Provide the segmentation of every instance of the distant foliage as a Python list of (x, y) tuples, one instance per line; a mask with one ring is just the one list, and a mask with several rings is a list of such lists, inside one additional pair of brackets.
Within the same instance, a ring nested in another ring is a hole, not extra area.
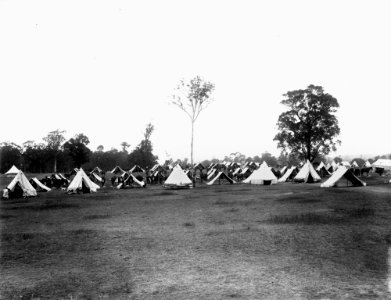
[(5, 142), (0, 144), (0, 169), (2, 173), (6, 172), (14, 165), (19, 168), (20, 168), (21, 157), (21, 153), (22, 151), (21, 147), (13, 143), (7, 143)]
[(144, 138), (136, 148), (129, 155), (129, 161), (131, 166), (136, 165), (136, 164), (140, 166), (145, 169), (145, 168), (149, 169), (153, 167), (157, 163), (158, 157), (153, 154), (153, 147), (150, 138), (154, 130), (154, 127), (150, 122), (145, 129)]
[(64, 144), (64, 151), (71, 157), (75, 167), (79, 168), (83, 165), (81, 164), (88, 162), (90, 158), (91, 152), (91, 150), (86, 146), (90, 143), (88, 137), (83, 134), (77, 134), (77, 135), (69, 140)]

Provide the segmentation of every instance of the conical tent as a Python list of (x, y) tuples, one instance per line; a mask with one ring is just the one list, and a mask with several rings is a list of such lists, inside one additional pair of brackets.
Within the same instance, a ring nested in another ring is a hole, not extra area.
[(37, 196), (37, 193), (33, 186), (30, 183), (22, 171), (19, 170), (15, 177), (7, 187), (7, 189), (9, 189), (12, 193), (18, 185), (23, 192), (22, 196), (25, 197), (33, 196)]
[(307, 160), (307, 161), (300, 170), (298, 174), (295, 176), (294, 181), (299, 182), (311, 183), (321, 181), (321, 179), (314, 168), (310, 162), (310, 161)]
[(209, 173), (207, 175), (207, 180), (210, 180), (212, 178), (216, 171), (216, 169), (211, 169)]
[(263, 162), (261, 166), (256, 170), (246, 179), (242, 181), (243, 183), (258, 184), (275, 184), (278, 182), (277, 178), (273, 173), (270, 168), (270, 167), (267, 166), (266, 162)]
[(69, 185), (67, 189), (68, 192), (77, 192), (77, 190), (81, 189), (86, 190), (91, 192), (95, 192), (100, 188), (98, 185), (91, 181), (82, 168), (80, 168), (78, 172), (75, 176), (72, 181)]
[(176, 165), (167, 179), (164, 184), (164, 187), (169, 188), (188, 188), (192, 187), (192, 182), (179, 165)]
[(32, 186), (38, 191), (50, 191), (51, 189), (45, 185), (35, 177), (33, 178), (31, 178), (30, 181), (29, 181)]
[(280, 171), (281, 175), (284, 175), (285, 173), (288, 169), (287, 165), (286, 167), (285, 165)]
[(323, 162), (321, 162), (316, 169), (316, 170), (320, 176), (324, 177), (325, 176), (331, 175), (331, 174), (327, 169)]
[(355, 168), (359, 168), (359, 166), (356, 161), (353, 161), (351, 165), (351, 167)]
[(129, 171), (129, 173), (138, 173), (145, 172), (145, 170), (138, 165), (134, 165)]
[[(285, 182), (290, 179), (294, 179), (292, 178), (296, 175), (294, 171), (297, 169), (295, 168), (297, 167), (293, 166), (292, 167), (288, 169), (280, 179), (278, 179), (278, 182)], [(297, 174), (297, 171), (296, 172)]]
[[(350, 171), (347, 167), (343, 166), (340, 166), (332, 175), (329, 179), (320, 185), (320, 187), (329, 187), (338, 186), (338, 184), (346, 186), (366, 186), (366, 183), (361, 180), (354, 175), (352, 171)], [(342, 183), (341, 181), (342, 177), (346, 179), (346, 184)]]
[(112, 174), (121, 175), (126, 172), (121, 168), (122, 167), (116, 166), (111, 172)]
[(338, 166), (335, 162), (334, 159), (331, 164), (331, 166), (332, 170), (328, 169), (329, 173), (330, 171), (333, 172), (338, 168)]
[(220, 184), (220, 180), (225, 180), (229, 182), (230, 184), (237, 183), (234, 180), (224, 173), (223, 172), (219, 172), (211, 181), (206, 184), (208, 185), (212, 185), (216, 182), (218, 181)]
[(19, 169), (14, 166), (16, 165), (14, 165), (4, 174), (9, 175), (17, 175), (19, 171)]

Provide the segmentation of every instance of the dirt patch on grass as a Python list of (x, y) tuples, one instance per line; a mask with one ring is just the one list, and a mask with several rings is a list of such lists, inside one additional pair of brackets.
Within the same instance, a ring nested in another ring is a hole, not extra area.
[(17, 216), (6, 214), (0, 214), (0, 219), (7, 219), (14, 218)]
[(80, 206), (79, 204), (62, 202), (63, 201), (44, 201), (46, 202), (40, 204), (38, 203), (32, 203), (28, 205), (14, 206), (10, 207), (6, 207), (3, 209), (8, 210), (21, 210), (40, 211), (56, 209), (77, 208), (81, 207)]
[(308, 225), (323, 224), (334, 224), (341, 223), (345, 221), (341, 216), (325, 214), (321, 213), (302, 213), (304, 214), (292, 215), (277, 215), (269, 217), (265, 222), (272, 224), (304, 224)]
[(88, 220), (103, 219), (111, 218), (113, 216), (106, 214), (94, 214), (96, 215), (92, 215), (84, 216), (83, 219)]
[(322, 200), (318, 199), (308, 198), (308, 196), (305, 197), (301, 196), (294, 196), (290, 197), (286, 197), (278, 199), (276, 199), (277, 202), (288, 203), (296, 204), (299, 203), (313, 203), (322, 202)]
[(195, 225), (195, 223), (193, 222), (187, 222), (183, 223), (183, 226), (188, 227), (194, 227)]

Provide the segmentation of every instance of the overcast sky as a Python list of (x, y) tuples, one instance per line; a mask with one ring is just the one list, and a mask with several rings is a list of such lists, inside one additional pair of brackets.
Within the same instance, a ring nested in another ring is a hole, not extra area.
[(120, 149), (120, 143), (125, 141), (131, 144), (130, 151), (141, 141), (147, 123), (152, 122), (155, 128), (152, 138), (155, 152), (162, 161), (168, 157), (181, 158), (190, 157), (190, 121), (184, 113), (168, 103), (180, 78), (188, 79), (198, 75), (215, 84), (214, 101), (198, 118), (195, 130), (195, 160), (223, 157), (237, 151), (249, 156), (260, 155), (264, 150), (279, 155), (273, 138), (277, 131), (276, 124), (279, 114), (285, 109), (280, 103), (286, 91), (305, 88), (310, 84), (320, 85), (340, 102), (339, 117), (342, 144), (336, 154), (383, 154), (391, 152), (390, 124), (391, 116), (390, 86), (391, 82), (391, 22), (389, 1), (114, 1), (35, 1), (0, 0), (0, 61), (1, 141), (9, 141), (21, 144), (29, 139), (38, 142), (50, 131), (57, 129), (65, 130), (67, 139), (81, 132), (89, 137), (92, 151), (101, 144), (108, 150), (113, 147)]

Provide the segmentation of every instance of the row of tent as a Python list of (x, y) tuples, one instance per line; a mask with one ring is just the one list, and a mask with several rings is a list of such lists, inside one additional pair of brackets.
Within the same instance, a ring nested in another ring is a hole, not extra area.
[[(12, 172), (16, 172), (15, 176), (6, 189), (3, 190), (3, 198), (9, 198), (11, 194), (20, 192), (21, 196), (26, 197), (37, 196), (37, 190), (44, 191), (50, 191), (51, 189), (45, 185), (40, 181), (36, 178), (31, 178), (29, 181), (23, 172), (15, 167)], [(67, 193), (76, 193), (80, 191), (96, 192), (100, 187), (90, 179), (84, 171), (84, 170), (80, 168), (67, 188)]]
[[(244, 183), (266, 185), (274, 184), (287, 181), (295, 171), (296, 167), (292, 167), (286, 170), (283, 176), (279, 180), (275, 175), (265, 161), (261, 166), (252, 173), (249, 177), (241, 182)], [(331, 187), (337, 185), (342, 178), (346, 179), (352, 186), (364, 186), (367, 184), (359, 179), (348, 167), (341, 165), (336, 170), (325, 182), (321, 184), (321, 187)], [(174, 167), (172, 172), (165, 182), (164, 186), (167, 188), (185, 188), (192, 187), (192, 182), (179, 165)], [(304, 182), (309, 183), (316, 182), (320, 182), (321, 178), (311, 163), (307, 161), (292, 179), (296, 182)], [(211, 185), (222, 179), (226, 180), (232, 184), (236, 182), (223, 172), (217, 172), (215, 168), (208, 176), (209, 182), (206, 184)], [(325, 166), (320, 166), (319, 171)]]
[[(324, 171), (331, 175), (326, 181), (321, 184), (321, 187), (329, 187), (337, 185), (339, 181), (343, 178), (353, 186), (364, 186), (367, 184), (361, 180), (353, 173), (351, 168), (343, 165), (336, 166), (334, 173), (330, 173), (325, 165), (322, 163), (315, 169), (311, 163), (307, 161), (296, 174), (297, 167), (285, 168), (282, 178), (277, 179), (271, 168), (264, 162), (241, 183), (269, 185), (287, 181), (289, 178), (296, 182), (318, 182), (322, 180), (318, 173)], [(7, 197), (8, 191), (13, 192), (17, 186), (22, 190), (24, 197), (38, 195), (34, 187), (47, 191), (51, 190), (36, 178), (33, 178), (29, 181), (22, 171), (13, 166), (6, 174), (15, 174), (14, 178), (4, 191), (3, 196)], [(87, 176), (83, 169), (75, 170), (76, 174), (66, 190), (70, 193), (75, 193), (81, 190), (92, 192), (96, 192), (100, 187)], [(171, 173), (165, 181), (164, 187), (169, 188), (188, 188), (192, 187), (193, 183), (183, 170), (178, 163), (173, 169)], [(211, 185), (221, 180), (225, 180), (232, 184), (236, 182), (225, 173), (214, 168), (208, 175), (208, 180), (207, 184)], [(127, 173), (117, 166), (112, 172), (122, 171), (128, 175), (127, 181), (129, 178), (143, 186), (143, 182), (139, 182), (132, 172), (138, 171), (136, 166)], [(383, 159), (372, 164), (372, 167), (381, 167), (391, 171), (391, 160)], [(139, 171), (144, 171), (141, 167)]]

